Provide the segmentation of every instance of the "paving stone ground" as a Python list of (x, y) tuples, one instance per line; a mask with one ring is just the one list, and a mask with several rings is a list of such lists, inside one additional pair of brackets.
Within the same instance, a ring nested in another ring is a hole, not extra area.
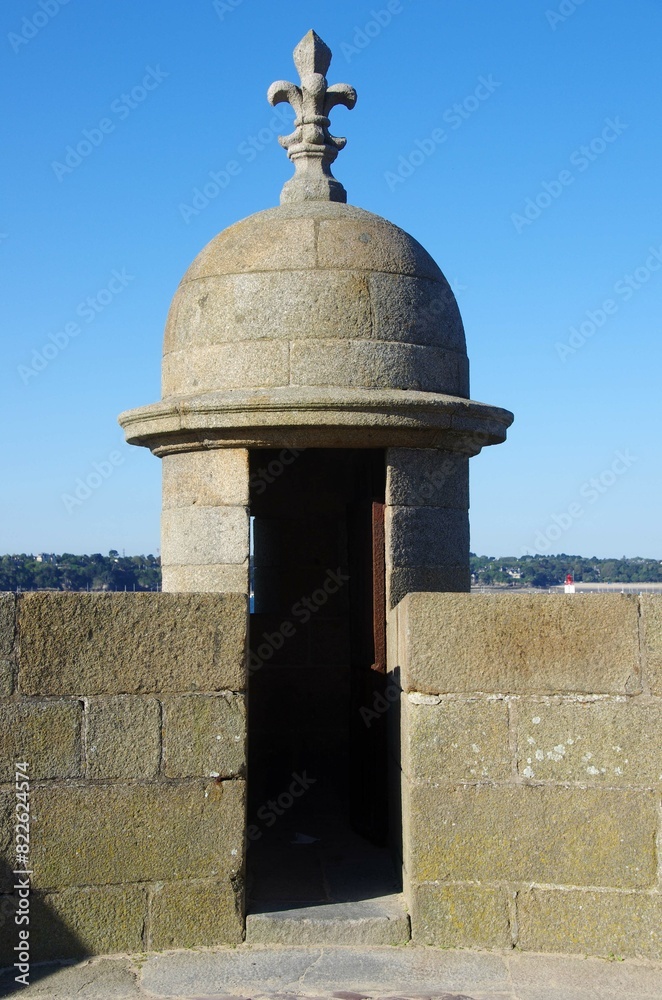
[(60, 966), (34, 966), (31, 986), (17, 987), (10, 974), (0, 981), (0, 997), (22, 996), (39, 1000), (165, 1000), (405, 1000), (662, 1000), (662, 964), (641, 960), (611, 961), (573, 956), (438, 950), (411, 946), (359, 948), (347, 947), (242, 948), (186, 951), (138, 956), (97, 958), (76, 964)]

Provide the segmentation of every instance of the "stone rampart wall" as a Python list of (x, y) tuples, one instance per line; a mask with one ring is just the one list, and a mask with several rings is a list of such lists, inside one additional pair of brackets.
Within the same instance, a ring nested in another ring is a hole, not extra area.
[(497, 947), (621, 956), (662, 957), (662, 903), (660, 856), (662, 845), (662, 597), (595, 595), (558, 596), (434, 594), (407, 595), (394, 614), (390, 668), (402, 686), (399, 760), (402, 766), (404, 884), (411, 908), (413, 941), (448, 947)]
[[(402, 689), (399, 743), (393, 751), (402, 782), (404, 871), (414, 942), (449, 947), (488, 947), (662, 957), (662, 904), (660, 856), (662, 845), (662, 597), (409, 594), (391, 616), (390, 670)], [(241, 941), (245, 779), (246, 597), (230, 594), (0, 595), (0, 914), (1, 962), (14, 961), (15, 763), (26, 762), (31, 783), (32, 959), (230, 943)]]
[(0, 596), (0, 852), (4, 860), (0, 872), (0, 963), (14, 962), (17, 937), (14, 884), (15, 762), (27, 762), (30, 787), (31, 942), (33, 959), (240, 942), (243, 934), (242, 892), (246, 733), (244, 700), (247, 620), (246, 598), (238, 594), (34, 594)]

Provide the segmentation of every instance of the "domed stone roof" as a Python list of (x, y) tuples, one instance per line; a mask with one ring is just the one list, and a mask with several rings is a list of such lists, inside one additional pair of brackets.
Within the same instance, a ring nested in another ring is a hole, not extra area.
[(454, 295), (438, 266), (419, 243), (399, 228), (371, 213), (335, 201), (302, 201), (258, 213), (224, 230), (203, 249), (183, 278), (173, 301), (164, 334), (163, 399), (230, 389), (266, 389), (292, 386), (411, 390), (469, 397), (468, 365), (463, 327)]
[(296, 113), (293, 133), (279, 138), (296, 170), (282, 190), (280, 207), (255, 214), (221, 232), (200, 253), (183, 278), (172, 303), (164, 338), (161, 402), (120, 414), (128, 442), (147, 446), (157, 455), (215, 447), (444, 447), (475, 455), (484, 445), (502, 442), (513, 417), (508, 411), (470, 400), (464, 331), (455, 297), (437, 264), (416, 240), (379, 216), (346, 204), (346, 191), (329, 169), (347, 140), (331, 135), (329, 113), (337, 104), (353, 109), (357, 95), (350, 85), (326, 83), (332, 52), (312, 30), (293, 51), (301, 86), (279, 80), (268, 89), (270, 103), (290, 102)]

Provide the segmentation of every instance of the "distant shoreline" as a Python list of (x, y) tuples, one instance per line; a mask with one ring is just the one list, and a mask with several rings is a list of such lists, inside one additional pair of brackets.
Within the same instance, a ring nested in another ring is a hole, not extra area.
[[(652, 593), (662, 594), (662, 583), (638, 583), (574, 583), (575, 593), (625, 593), (629, 594)], [(515, 583), (511, 585), (486, 585), (476, 584), (471, 587), (471, 593), (486, 593), (499, 594), (516, 592), (537, 594), (541, 593), (558, 594), (564, 594), (564, 585), (554, 585), (547, 587), (519, 586)]]

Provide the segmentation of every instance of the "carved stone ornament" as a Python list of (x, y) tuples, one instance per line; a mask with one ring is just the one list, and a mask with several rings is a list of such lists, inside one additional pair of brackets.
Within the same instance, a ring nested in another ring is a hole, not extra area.
[(282, 187), (281, 204), (300, 201), (326, 201), (347, 202), (347, 194), (342, 184), (332, 176), (330, 167), (346, 144), (346, 138), (331, 136), (329, 113), (334, 106), (342, 105), (350, 110), (354, 108), (357, 98), (355, 89), (345, 83), (328, 86), (326, 75), (333, 53), (315, 32), (310, 30), (294, 49), (293, 60), (299, 73), (301, 86), (285, 81), (275, 81), (269, 89), (267, 97), (271, 104), (290, 103), (296, 114), (294, 131), (290, 135), (278, 137), (295, 166), (295, 175)]

